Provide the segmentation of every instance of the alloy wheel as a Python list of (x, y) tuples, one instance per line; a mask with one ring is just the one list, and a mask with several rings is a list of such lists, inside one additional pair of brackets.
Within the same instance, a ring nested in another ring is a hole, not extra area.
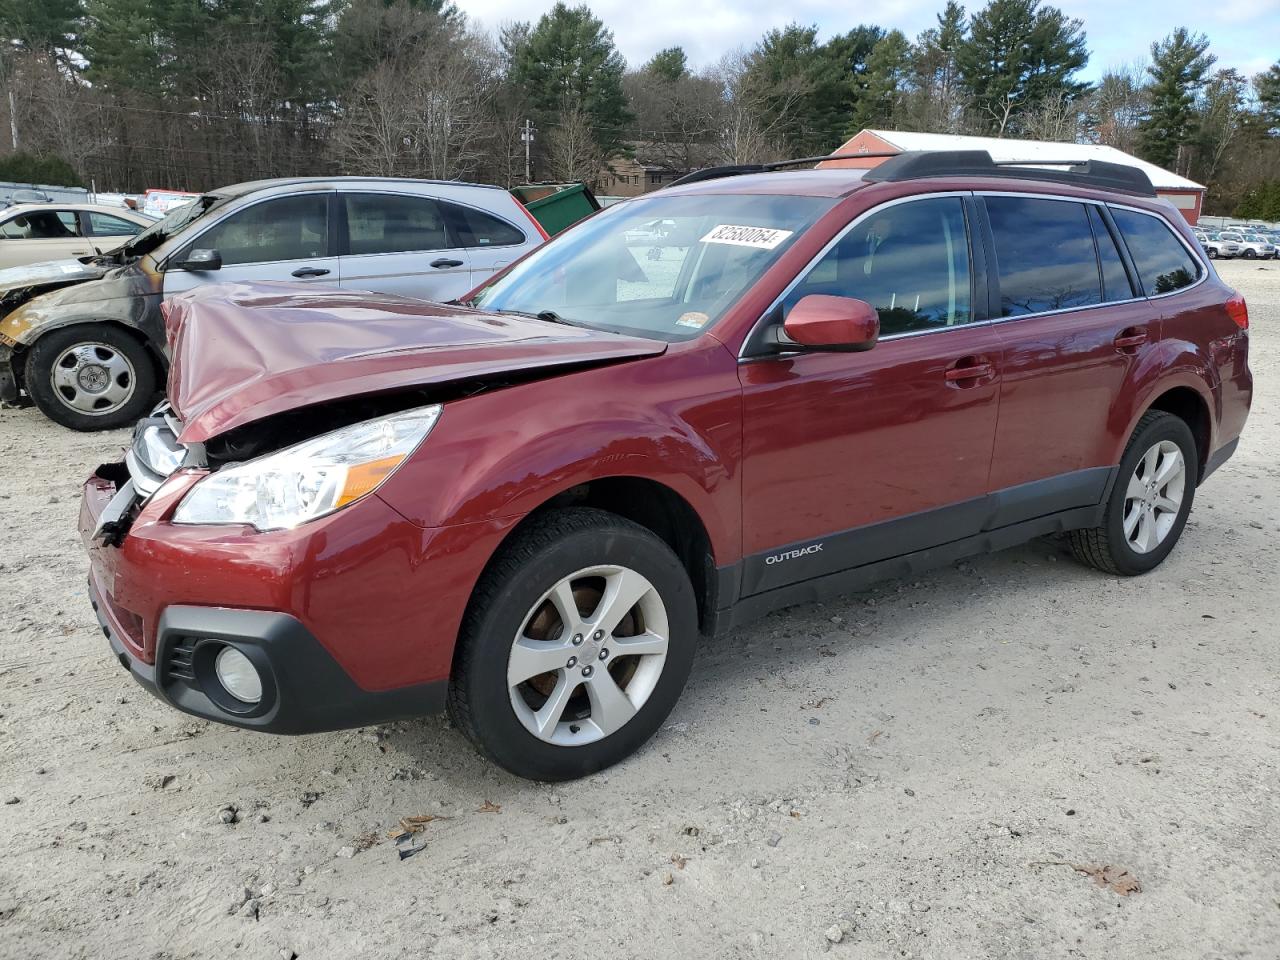
[(1167, 538), (1175, 523), (1183, 502), (1187, 474), (1185, 461), (1181, 448), (1173, 441), (1163, 440), (1152, 446), (1138, 463), (1127, 487), (1123, 519), (1123, 530), (1129, 547), (1139, 554), (1148, 553), (1157, 548)]
[(559, 580), (530, 609), (512, 645), (506, 669), (511, 705), (524, 728), (543, 741), (562, 746), (579, 746), (601, 740), (627, 724), (644, 705), (656, 688), (667, 658), (669, 634), (667, 611), (656, 588), (641, 574), (624, 566), (602, 565), (582, 569)]
[(70, 346), (58, 355), (51, 368), (50, 382), (54, 392), (66, 406), (80, 413), (91, 415), (104, 415), (116, 411), (131, 399), (135, 386), (135, 371), (129, 359), (116, 348), (102, 342), (82, 342)]

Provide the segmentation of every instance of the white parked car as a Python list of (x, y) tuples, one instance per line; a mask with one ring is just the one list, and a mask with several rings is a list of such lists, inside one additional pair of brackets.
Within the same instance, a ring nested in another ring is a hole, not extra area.
[(0, 269), (48, 261), (95, 255), (114, 249), (152, 224), (152, 219), (126, 208), (92, 204), (52, 203), (48, 204), (20, 204), (0, 210)]

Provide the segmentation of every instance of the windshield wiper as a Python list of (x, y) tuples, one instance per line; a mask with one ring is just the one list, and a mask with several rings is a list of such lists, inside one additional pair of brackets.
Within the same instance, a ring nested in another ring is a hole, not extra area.
[(530, 318), (572, 326), (580, 326), (582, 325), (564, 317), (552, 310), (544, 310), (537, 312), (533, 312), (510, 309), (500, 309), (493, 312), (507, 314), (513, 314)]

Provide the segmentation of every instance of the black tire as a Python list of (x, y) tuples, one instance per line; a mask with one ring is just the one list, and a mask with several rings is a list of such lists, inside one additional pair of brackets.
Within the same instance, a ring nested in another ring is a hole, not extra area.
[[(1169, 555), (1180, 537), (1191, 509), (1199, 476), (1199, 460), (1194, 438), (1186, 422), (1171, 414), (1160, 411), (1149, 411), (1139, 421), (1121, 459), (1114, 485), (1108, 500), (1101, 525), (1095, 528), (1071, 531), (1068, 540), (1076, 558), (1081, 562), (1113, 575), (1136, 576), (1154, 569)], [(1176, 443), (1182, 455), (1186, 470), (1182, 500), (1173, 523), (1163, 541), (1149, 552), (1140, 552), (1131, 545), (1123, 527), (1128, 485), (1142, 459), (1153, 446), (1165, 440)]]
[(1242, 256), (1246, 259), (1255, 259), (1257, 256), (1257, 252), (1250, 248), (1246, 248), (1243, 252)]
[[(119, 328), (106, 323), (78, 325), (54, 330), (41, 337), (27, 353), (25, 363), (25, 388), (36, 406), (51, 420), (77, 431), (99, 431), (131, 425), (143, 416), (151, 406), (157, 389), (158, 373), (154, 360), (138, 338)], [(127, 396), (116, 402), (103, 401), (103, 413), (73, 407), (70, 400), (51, 382), (54, 364), (69, 350), (80, 345), (103, 345), (126, 359), (132, 372), (124, 375), (120, 385), (128, 388)]]
[[(697, 605), (690, 580), (676, 553), (647, 529), (611, 513), (591, 508), (571, 508), (551, 512), (529, 523), (500, 552), (483, 575), (474, 592), (460, 633), (449, 690), (448, 709), (454, 722), (486, 757), (518, 776), (541, 781), (560, 781), (586, 776), (620, 761), (644, 745), (671, 711), (688, 679), (698, 635)], [(629, 568), (647, 578), (665, 607), (669, 637), (666, 660), (648, 698), (631, 718), (611, 734), (586, 745), (561, 746), (536, 737), (517, 716), (507, 682), (507, 667), (514, 643), (539, 599), (561, 579), (592, 566), (608, 564)]]
[(1218, 258), (1219, 254), (1215, 248), (1211, 247), (1207, 249), (1207, 256), (1212, 260)]

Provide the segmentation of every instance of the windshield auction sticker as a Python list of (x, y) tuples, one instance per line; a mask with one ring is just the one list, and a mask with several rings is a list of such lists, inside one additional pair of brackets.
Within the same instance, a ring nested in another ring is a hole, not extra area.
[(729, 225), (725, 224), (715, 227), (700, 240), (704, 243), (717, 243), (772, 250), (792, 235), (793, 231), (754, 226)]

